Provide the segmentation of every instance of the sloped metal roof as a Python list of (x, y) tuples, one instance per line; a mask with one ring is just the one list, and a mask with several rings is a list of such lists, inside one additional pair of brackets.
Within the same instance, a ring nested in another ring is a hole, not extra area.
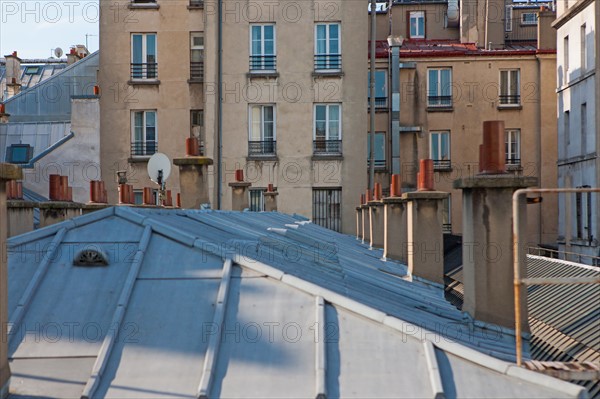
[[(21, 61), (21, 89), (25, 90), (49, 78), (67, 67), (67, 59), (33, 59), (29, 60), (25, 59)], [(6, 62), (4, 58), (0, 58), (0, 101), (2, 101), (4, 93), (6, 89)]]
[[(378, 397), (580, 397), (583, 388), (517, 367), (500, 359), (514, 359), (514, 337), (505, 329), (473, 321), (443, 299), (443, 288), (420, 281), (407, 281), (405, 265), (381, 261), (381, 250), (370, 250), (352, 237), (321, 228), (301, 218), (274, 213), (161, 210), (122, 207), (103, 210), (10, 239), (9, 244), (9, 348), (12, 369), (11, 392), (16, 396), (139, 398), (230, 397)], [(107, 267), (74, 267), (73, 258), (84, 249), (94, 249), (109, 259)]]

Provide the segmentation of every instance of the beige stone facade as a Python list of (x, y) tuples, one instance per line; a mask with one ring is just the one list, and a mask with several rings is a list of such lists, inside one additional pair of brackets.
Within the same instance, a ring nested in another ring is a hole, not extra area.
[[(138, 1), (100, 1), (105, 15), (114, 16), (115, 3), (119, 4), (119, 18), (102, 18), (100, 30), (101, 63), (99, 80), (102, 88), (102, 170), (105, 181), (112, 181), (117, 170), (128, 170), (129, 181), (138, 189), (151, 184), (146, 176), (146, 161), (154, 150), (167, 154), (171, 159), (185, 155), (185, 140), (192, 132), (192, 110), (203, 110), (203, 153), (214, 159), (214, 166), (209, 169), (212, 208), (231, 209), (232, 199), (229, 183), (235, 181), (235, 169), (244, 169), (246, 181), (252, 182), (252, 189), (265, 189), (272, 183), (278, 191), (278, 211), (318, 218), (322, 224), (348, 232), (354, 230), (354, 208), (359, 195), (366, 186), (366, 114), (367, 78), (363, 61), (367, 52), (365, 6), (359, 2), (340, 1), (326, 2), (270, 2), (222, 1), (222, 69), (219, 77), (218, 39), (219, 23), (217, 2), (191, 2), (187, 0)], [(193, 79), (195, 55), (192, 48), (194, 31), (203, 37), (204, 57), (202, 79)], [(321, 116), (323, 110), (327, 118), (319, 127), (326, 126), (324, 138), (315, 133), (315, 119)], [(136, 138), (135, 124), (146, 128), (145, 143), (132, 145)], [(174, 168), (167, 187), (179, 192), (178, 171)], [(109, 201), (117, 201), (116, 183), (109, 189)], [(261, 194), (256, 192), (250, 203), (260, 207)], [(143, 63), (156, 63), (155, 69), (131, 64), (140, 64), (140, 53)], [(152, 148), (153, 134), (154, 128), (158, 148)], [(316, 35), (323, 40), (316, 44)]]

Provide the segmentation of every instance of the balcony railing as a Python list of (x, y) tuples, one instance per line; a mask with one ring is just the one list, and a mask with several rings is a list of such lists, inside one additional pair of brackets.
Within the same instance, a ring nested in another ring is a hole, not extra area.
[(451, 107), (452, 105), (452, 96), (428, 96), (428, 106), (431, 107)]
[(318, 139), (313, 141), (313, 155), (338, 155), (342, 154), (342, 140), (325, 140)]
[(442, 226), (442, 230), (443, 234), (452, 234), (452, 224), (450, 223), (443, 223)]
[(272, 71), (276, 70), (276, 55), (251, 55), (249, 61), (249, 67), (251, 71)]
[(196, 81), (203, 81), (204, 71), (204, 63), (202, 62), (190, 62), (190, 79)]
[[(375, 97), (375, 109), (387, 109), (387, 97)], [(370, 107), (370, 98), (368, 98), (368, 105), (366, 106)]]
[[(375, 168), (378, 169), (382, 169), (386, 168), (386, 160), (384, 159), (375, 159), (374, 164)], [(370, 164), (369, 160), (367, 160), (367, 161), (367, 165), (369, 168)]]
[(314, 56), (314, 63), (315, 71), (328, 70), (341, 70), (341, 54), (319, 54)]
[(499, 101), (500, 105), (519, 105), (520, 103), (520, 95), (500, 95), (499, 97)]
[(434, 168), (434, 170), (439, 170), (441, 171), (446, 170), (450, 170), (451, 168), (451, 160), (433, 160)]
[(157, 73), (158, 63), (131, 63), (131, 79), (157, 79)]
[(265, 141), (248, 141), (248, 152), (249, 156), (276, 155), (276, 141), (272, 140), (267, 140)]
[(520, 166), (521, 164), (521, 159), (519, 158), (506, 158), (505, 163), (509, 166)]
[(151, 156), (157, 152), (158, 143), (155, 141), (135, 141), (131, 143), (131, 156)]

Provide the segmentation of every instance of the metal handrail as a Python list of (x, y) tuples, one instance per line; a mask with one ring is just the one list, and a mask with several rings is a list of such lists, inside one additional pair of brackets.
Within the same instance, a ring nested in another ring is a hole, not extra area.
[(530, 193), (588, 193), (600, 193), (600, 188), (566, 188), (542, 189), (530, 188), (528, 189), (519, 189), (514, 192), (512, 198), (513, 238), (513, 262), (514, 284), (515, 331), (517, 366), (522, 366), (522, 340), (521, 333), (522, 329), (521, 320), (520, 298), (522, 285), (574, 284), (596, 284), (600, 283), (600, 277), (584, 278), (579, 277), (563, 278), (521, 278), (520, 271), (520, 260), (521, 252), (519, 230), (520, 230), (519, 207), (520, 196)]

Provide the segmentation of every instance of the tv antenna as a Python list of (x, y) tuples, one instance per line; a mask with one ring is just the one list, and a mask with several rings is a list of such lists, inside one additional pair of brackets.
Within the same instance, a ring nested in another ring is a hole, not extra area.
[(149, 177), (152, 181), (160, 186), (159, 193), (159, 203), (162, 203), (165, 195), (166, 181), (169, 177), (171, 172), (171, 161), (165, 154), (161, 153), (155, 153), (150, 159), (148, 163), (147, 169)]
[(95, 37), (99, 35), (91, 34), (85, 34), (86, 40), (86, 50), (87, 48), (89, 52), (88, 38), (91, 37)]

